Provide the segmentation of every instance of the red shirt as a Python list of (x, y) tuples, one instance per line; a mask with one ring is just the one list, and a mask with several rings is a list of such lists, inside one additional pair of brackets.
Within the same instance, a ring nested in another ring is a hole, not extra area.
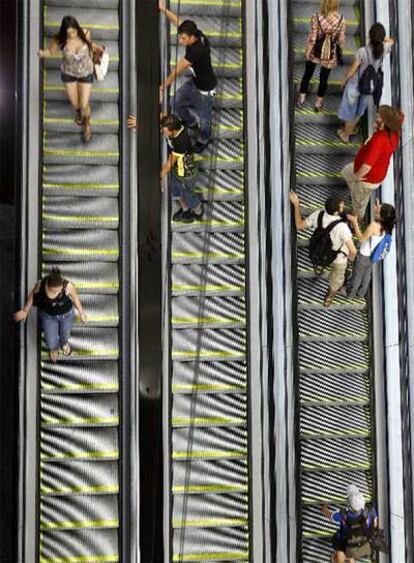
[(368, 174), (364, 177), (362, 181), (375, 184), (380, 183), (384, 180), (388, 170), (390, 160), (392, 155), (397, 148), (399, 143), (399, 133), (395, 132), (389, 133), (384, 130), (379, 130), (372, 135), (359, 150), (354, 161), (354, 172), (357, 172), (363, 164), (373, 166)]

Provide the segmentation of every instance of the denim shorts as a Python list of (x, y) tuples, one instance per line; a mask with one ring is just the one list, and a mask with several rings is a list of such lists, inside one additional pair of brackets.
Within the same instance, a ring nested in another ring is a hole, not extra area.
[(71, 83), (75, 82), (86, 83), (93, 83), (94, 79), (94, 77), (93, 73), (83, 77), (76, 77), (66, 74), (62, 72), (61, 74), (61, 78), (64, 83)]

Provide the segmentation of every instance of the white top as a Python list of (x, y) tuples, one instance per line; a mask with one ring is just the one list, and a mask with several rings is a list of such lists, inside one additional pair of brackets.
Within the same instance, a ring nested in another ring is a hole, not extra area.
[(385, 236), (385, 232), (384, 234), (377, 236), (379, 235), (374, 235), (372, 236), (368, 239), (362, 242), (359, 251), (361, 255), (368, 257), (370, 257), (372, 253), (377, 246)]
[[(337, 257), (334, 261), (335, 264), (343, 264), (347, 262), (348, 258), (349, 250), (346, 242), (352, 240), (352, 234), (350, 229), (346, 222), (342, 222), (333, 228), (330, 234), (333, 250), (341, 251), (337, 256)], [(305, 219), (308, 228), (315, 230), (318, 225), (318, 218), (321, 210), (317, 210)], [(330, 215), (325, 210), (322, 220), (322, 227), (325, 228), (329, 226), (332, 222), (337, 221), (340, 217), (337, 215)]]

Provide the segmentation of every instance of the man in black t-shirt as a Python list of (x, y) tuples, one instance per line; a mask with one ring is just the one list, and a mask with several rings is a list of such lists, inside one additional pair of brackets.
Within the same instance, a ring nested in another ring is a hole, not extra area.
[(179, 205), (179, 209), (173, 215), (173, 221), (178, 221), (187, 223), (191, 223), (195, 220), (201, 220), (203, 213), (201, 199), (195, 192), (195, 187), (198, 170), (197, 164), (194, 159), (193, 147), (187, 131), (180, 121), (175, 115), (169, 114), (162, 119), (161, 124), (162, 132), (167, 141), (169, 149), (169, 156), (161, 171), (161, 182), (169, 173), (169, 188), (172, 198), (178, 201)]
[(160, 87), (160, 97), (167, 88), (172, 85), (178, 76), (187, 69), (192, 70), (193, 78), (185, 82), (176, 92), (172, 104), (174, 113), (179, 117), (190, 131), (195, 131), (197, 135), (194, 147), (194, 152), (202, 152), (207, 146), (210, 140), (213, 102), (217, 80), (211, 64), (210, 45), (208, 40), (193, 21), (187, 20), (181, 23), (176, 15), (170, 10), (165, 8), (162, 0), (160, 0), (159, 8), (173, 25), (178, 26), (178, 40), (180, 45), (185, 46), (186, 50), (184, 58), (178, 60), (175, 68)]

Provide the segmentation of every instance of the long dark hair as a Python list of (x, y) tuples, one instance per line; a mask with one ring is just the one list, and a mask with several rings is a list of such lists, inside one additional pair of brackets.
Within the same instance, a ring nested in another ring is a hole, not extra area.
[(396, 221), (396, 217), (395, 208), (391, 205), (385, 203), (381, 205), (380, 216), (379, 222), (380, 222), (382, 230), (388, 234), (392, 234)]
[(178, 30), (178, 34), (185, 34), (191, 37), (195, 36), (197, 39), (201, 40), (206, 47), (210, 48), (210, 43), (206, 36), (199, 30), (195, 22), (191, 20), (185, 20), (179, 25)]
[(52, 288), (60, 287), (63, 285), (63, 281), (64, 281), (61, 275), (59, 268), (55, 267), (53, 268), (52, 268), (47, 277), (47, 283), (49, 287), (54, 287)]
[(369, 33), (369, 42), (372, 49), (373, 55), (375, 59), (379, 59), (383, 55), (384, 51), (384, 42), (386, 35), (386, 31), (384, 27), (381, 23), (376, 23), (371, 26)]
[(70, 28), (75, 28), (79, 36), (83, 43), (87, 44), (89, 49), (91, 49), (91, 45), (86, 36), (83, 30), (76, 19), (72, 16), (68, 15), (63, 18), (61, 24), (59, 31), (54, 36), (55, 41), (59, 44), (60, 49), (63, 49), (65, 47), (67, 40), (67, 30)]

